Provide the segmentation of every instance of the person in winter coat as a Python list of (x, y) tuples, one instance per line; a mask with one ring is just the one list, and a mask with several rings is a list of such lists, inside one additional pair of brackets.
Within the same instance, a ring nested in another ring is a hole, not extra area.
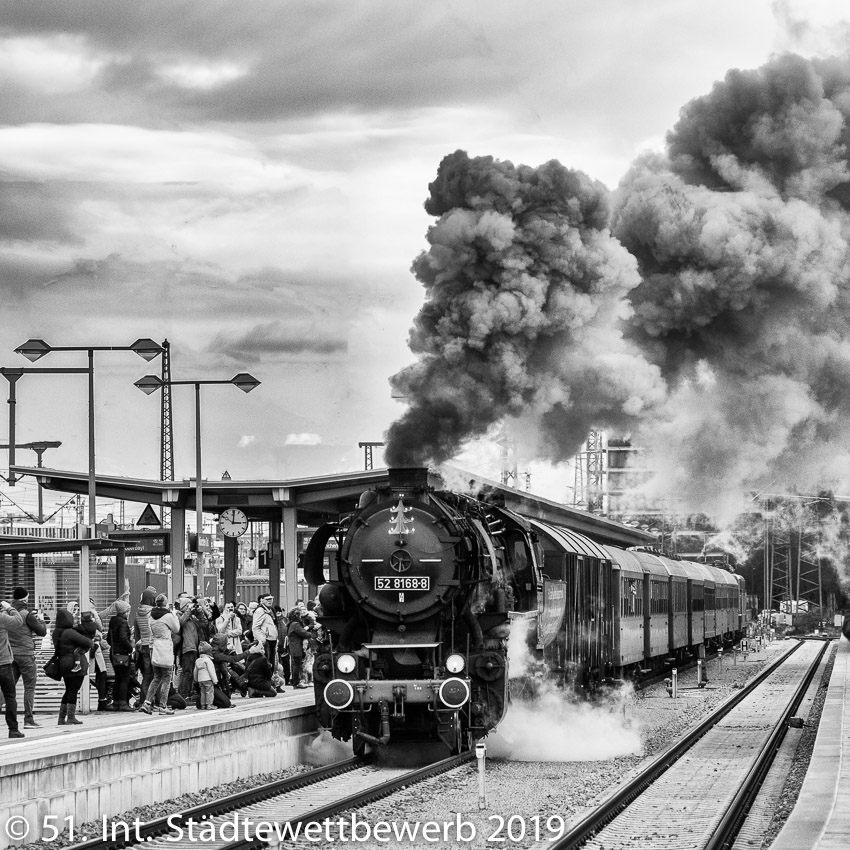
[(266, 658), (261, 645), (253, 645), (249, 651), (249, 659), (246, 669), (246, 676), (248, 683), (248, 691), (249, 697), (275, 697), (277, 693), (272, 683), (273, 668)]
[(240, 663), (248, 658), (248, 651), (235, 653), (228, 648), (228, 638), (223, 633), (217, 633), (210, 642), (212, 651), (211, 656), (216, 667), (219, 687), (225, 695), (229, 697), (235, 687), (245, 693), (244, 689), (237, 684), (237, 680), (245, 673), (244, 665)]
[(15, 685), (22, 677), (24, 686), (24, 727), (39, 727), (34, 717), (34, 700), (37, 677), (37, 668), (35, 658), (35, 642), (46, 635), (47, 628), (43, 619), (38, 611), (30, 610), (28, 591), (23, 587), (16, 587), (13, 592), (12, 606), (20, 614), (22, 621), (20, 625), (6, 625), (12, 656), (12, 669)]
[(136, 664), (138, 670), (142, 673), (141, 692), (140, 701), (144, 700), (153, 677), (153, 672), (151, 658), (151, 644), (150, 613), (155, 605), (156, 589), (149, 585), (141, 595), (139, 604), (134, 620), (134, 636), (138, 644)]
[(155, 607), (151, 609), (150, 616), (152, 676), (141, 710), (150, 715), (155, 711), (162, 714), (173, 714), (175, 710), (167, 705), (174, 661), (173, 635), (179, 634), (180, 624), (177, 616), (168, 609), (168, 599), (163, 593), (155, 598)]
[(87, 669), (72, 673), (75, 662), (74, 650), (78, 648), (90, 649), (96, 628), (93, 619), (90, 624), (92, 628), (92, 637), (74, 628), (74, 615), (70, 610), (60, 609), (57, 614), (52, 637), (58, 661), (59, 672), (62, 677), (65, 688), (60, 704), (58, 725), (72, 724), (77, 725), (83, 723), (75, 717), (77, 696), (84, 680)]
[(242, 645), (241, 640), (244, 628), (242, 620), (236, 611), (236, 607), (234, 602), (227, 602), (224, 607), (224, 612), (215, 621), (216, 634), (222, 634), (226, 636), (228, 649), (235, 653), (242, 653)]
[(287, 632), (289, 624), (288, 618), (279, 605), (274, 605), (273, 611), (278, 632), (277, 648), (278, 658), (284, 682), (287, 685), (291, 684), (291, 670), (288, 643)]
[(293, 609), (290, 613), (287, 634), (290, 658), (292, 686), (296, 688), (308, 688), (306, 684), (302, 682), (304, 651), (303, 644), (304, 640), (309, 639), (309, 633), (303, 626), (298, 609)]
[(15, 681), (13, 671), (13, 658), (11, 646), (8, 637), (8, 629), (21, 625), (24, 621), (19, 612), (4, 600), (0, 604), (0, 687), (5, 705), (5, 716), (10, 738), (23, 738), (24, 734), (19, 729), (17, 717), (17, 703)]
[(198, 684), (200, 693), (199, 710), (213, 710), (214, 688), (218, 680), (213, 660), (211, 644), (203, 640), (199, 645), (199, 654), (194, 667), (194, 680)]
[(181, 695), (187, 700), (191, 698), (194, 681), (194, 665), (199, 653), (198, 647), (201, 642), (207, 640), (209, 628), (209, 621), (201, 603), (194, 597), (183, 597), (180, 602), (181, 610), (178, 617), (181, 628), (181, 674), (179, 688)]
[(252, 629), (254, 638), (262, 647), (267, 659), (274, 669), (277, 660), (276, 651), (278, 632), (272, 609), (274, 597), (270, 594), (266, 594), (259, 599), (259, 603), (253, 614)]
[(120, 599), (114, 603), (115, 613), (111, 619), (108, 630), (108, 640), (110, 647), (110, 657), (114, 670), (113, 699), (116, 711), (132, 711), (128, 698), (129, 683), (131, 669), (130, 662), (134, 647), (130, 634), (128, 621), (130, 606), (126, 600)]
[(236, 607), (236, 612), (239, 616), (242, 623), (242, 640), (243, 644), (249, 644), (253, 641), (253, 637), (251, 633), (252, 617), (249, 613), (247, 605), (241, 601)]

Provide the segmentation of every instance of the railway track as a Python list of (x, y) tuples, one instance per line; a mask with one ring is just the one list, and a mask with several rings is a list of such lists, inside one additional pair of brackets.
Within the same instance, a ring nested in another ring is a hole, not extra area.
[(145, 823), (106, 820), (103, 835), (72, 846), (65, 850), (178, 850), (203, 844), (205, 850), (245, 850), (297, 840), (308, 824), (321, 824), (345, 812), (386, 796), (398, 790), (458, 766), (474, 757), (474, 752), (467, 752), (418, 769), (374, 767), (369, 758), (353, 758), (265, 785)]
[(704, 850), (719, 850), (730, 846), (783, 738), (790, 717), (794, 715), (830, 643), (801, 642), (762, 671), (754, 680), (700, 723), (678, 743), (654, 759), (649, 765), (621, 786), (610, 797), (572, 826), (562, 837), (545, 845), (550, 850), (563, 850), (671, 846)]

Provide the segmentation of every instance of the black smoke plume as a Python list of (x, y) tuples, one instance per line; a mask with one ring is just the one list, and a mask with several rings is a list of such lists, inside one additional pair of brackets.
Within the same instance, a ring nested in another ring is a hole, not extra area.
[(532, 417), (541, 436), (538, 451), (555, 458), (578, 448), (588, 429), (599, 422), (626, 428), (659, 395), (658, 371), (630, 352), (615, 323), (627, 308), (624, 295), (638, 284), (635, 261), (611, 236), (607, 228), (610, 215), (608, 192), (602, 184), (552, 161), (534, 169), (458, 151), (443, 159), (424, 208), (440, 220), (427, 233), (431, 248), (416, 259), (412, 271), (426, 288), (426, 301), (411, 332), (410, 346), (420, 359), (391, 379), (394, 392), (407, 398), (410, 408), (388, 431), (386, 457), (390, 466), (444, 461), (456, 453), (465, 441), (478, 436), (506, 417)]
[(427, 234), (431, 247), (415, 261), (413, 271), (426, 288), (426, 301), (409, 339), (419, 361), (391, 379), (397, 393), (406, 397), (410, 408), (388, 431), (389, 463), (444, 461), (496, 422), (519, 419), (537, 457), (567, 460), (592, 428), (634, 432), (635, 440), (653, 451), (659, 492), (684, 497), (691, 508), (722, 514), (749, 488), (842, 484), (850, 474), (850, 116), (850, 59), (810, 60), (786, 54), (753, 71), (732, 71), (707, 94), (687, 104), (667, 139), (666, 152), (641, 156), (623, 179), (610, 202), (604, 186), (553, 161), (537, 169), (456, 152), (442, 162), (425, 209), (439, 219)]

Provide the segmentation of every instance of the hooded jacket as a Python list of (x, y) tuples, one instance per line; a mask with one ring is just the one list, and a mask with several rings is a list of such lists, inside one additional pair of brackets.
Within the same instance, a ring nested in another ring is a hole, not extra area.
[(0, 610), (0, 665), (12, 664), (13, 658), (7, 630), (10, 627), (15, 627), (23, 622), (22, 618), (18, 611), (13, 608), (6, 610)]
[(250, 653), (248, 657), (249, 659), (246, 668), (246, 676), (249, 687), (261, 690), (271, 688), (272, 667), (261, 650), (258, 654), (256, 650), (260, 647), (255, 647), (255, 651)]
[[(58, 657), (59, 671), (63, 678), (83, 676), (87, 668), (84, 663), (82, 670), (72, 673), (71, 671), (75, 662), (74, 651), (77, 647), (89, 650), (92, 644), (92, 640), (90, 636), (74, 628), (74, 618), (71, 612), (61, 608), (57, 613), (54, 629), (52, 635), (54, 646)], [(92, 630), (96, 630), (96, 625), (92, 622), (87, 624), (80, 624), (84, 627), (91, 626)]]
[(134, 630), (136, 638), (139, 640), (142, 646), (150, 646), (152, 640), (150, 620), (150, 615), (156, 600), (156, 590), (152, 587), (148, 587), (141, 595), (134, 622)]
[(22, 600), (13, 600), (11, 604), (18, 612), (21, 618), (21, 623), (7, 625), (8, 638), (13, 658), (19, 658), (34, 657), (35, 645), (35, 639), (43, 637), (47, 631), (46, 624), (38, 619), (36, 612), (28, 610), (28, 604)]
[(258, 640), (262, 644), (277, 641), (278, 637), (278, 632), (276, 623), (273, 615), (269, 608), (260, 603), (254, 611), (252, 622), (252, 631), (254, 639)]
[(180, 630), (180, 624), (175, 614), (166, 608), (160, 607), (154, 607), (150, 613), (151, 645), (151, 660), (153, 665), (160, 667), (172, 667), (174, 663), (174, 644), (172, 634), (178, 634)]

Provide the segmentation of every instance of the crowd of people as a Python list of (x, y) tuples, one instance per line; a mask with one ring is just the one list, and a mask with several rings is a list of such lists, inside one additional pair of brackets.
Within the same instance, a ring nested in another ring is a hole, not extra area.
[[(284, 684), (296, 688), (312, 687), (312, 661), (324, 640), (316, 601), (299, 602), (286, 614), (269, 593), (248, 604), (228, 602), (220, 609), (212, 599), (181, 593), (173, 602), (150, 586), (141, 594), (131, 629), (129, 591), (101, 612), (81, 610), (75, 601), (57, 612), (51, 639), (58, 671), (64, 686), (58, 717), (58, 725), (80, 725), (76, 712), (78, 694), (88, 676), (98, 695), (97, 710), (170, 714), (193, 703), (200, 710), (229, 708), (236, 693), (245, 698), (268, 698), (284, 692)], [(24, 727), (39, 727), (34, 716), (35, 688), (38, 674), (35, 651), (47, 634), (47, 618), (31, 608), (26, 588), (15, 588), (11, 602), (0, 600), (0, 689), (10, 738), (24, 738), (18, 722), (17, 681), (24, 679)]]

